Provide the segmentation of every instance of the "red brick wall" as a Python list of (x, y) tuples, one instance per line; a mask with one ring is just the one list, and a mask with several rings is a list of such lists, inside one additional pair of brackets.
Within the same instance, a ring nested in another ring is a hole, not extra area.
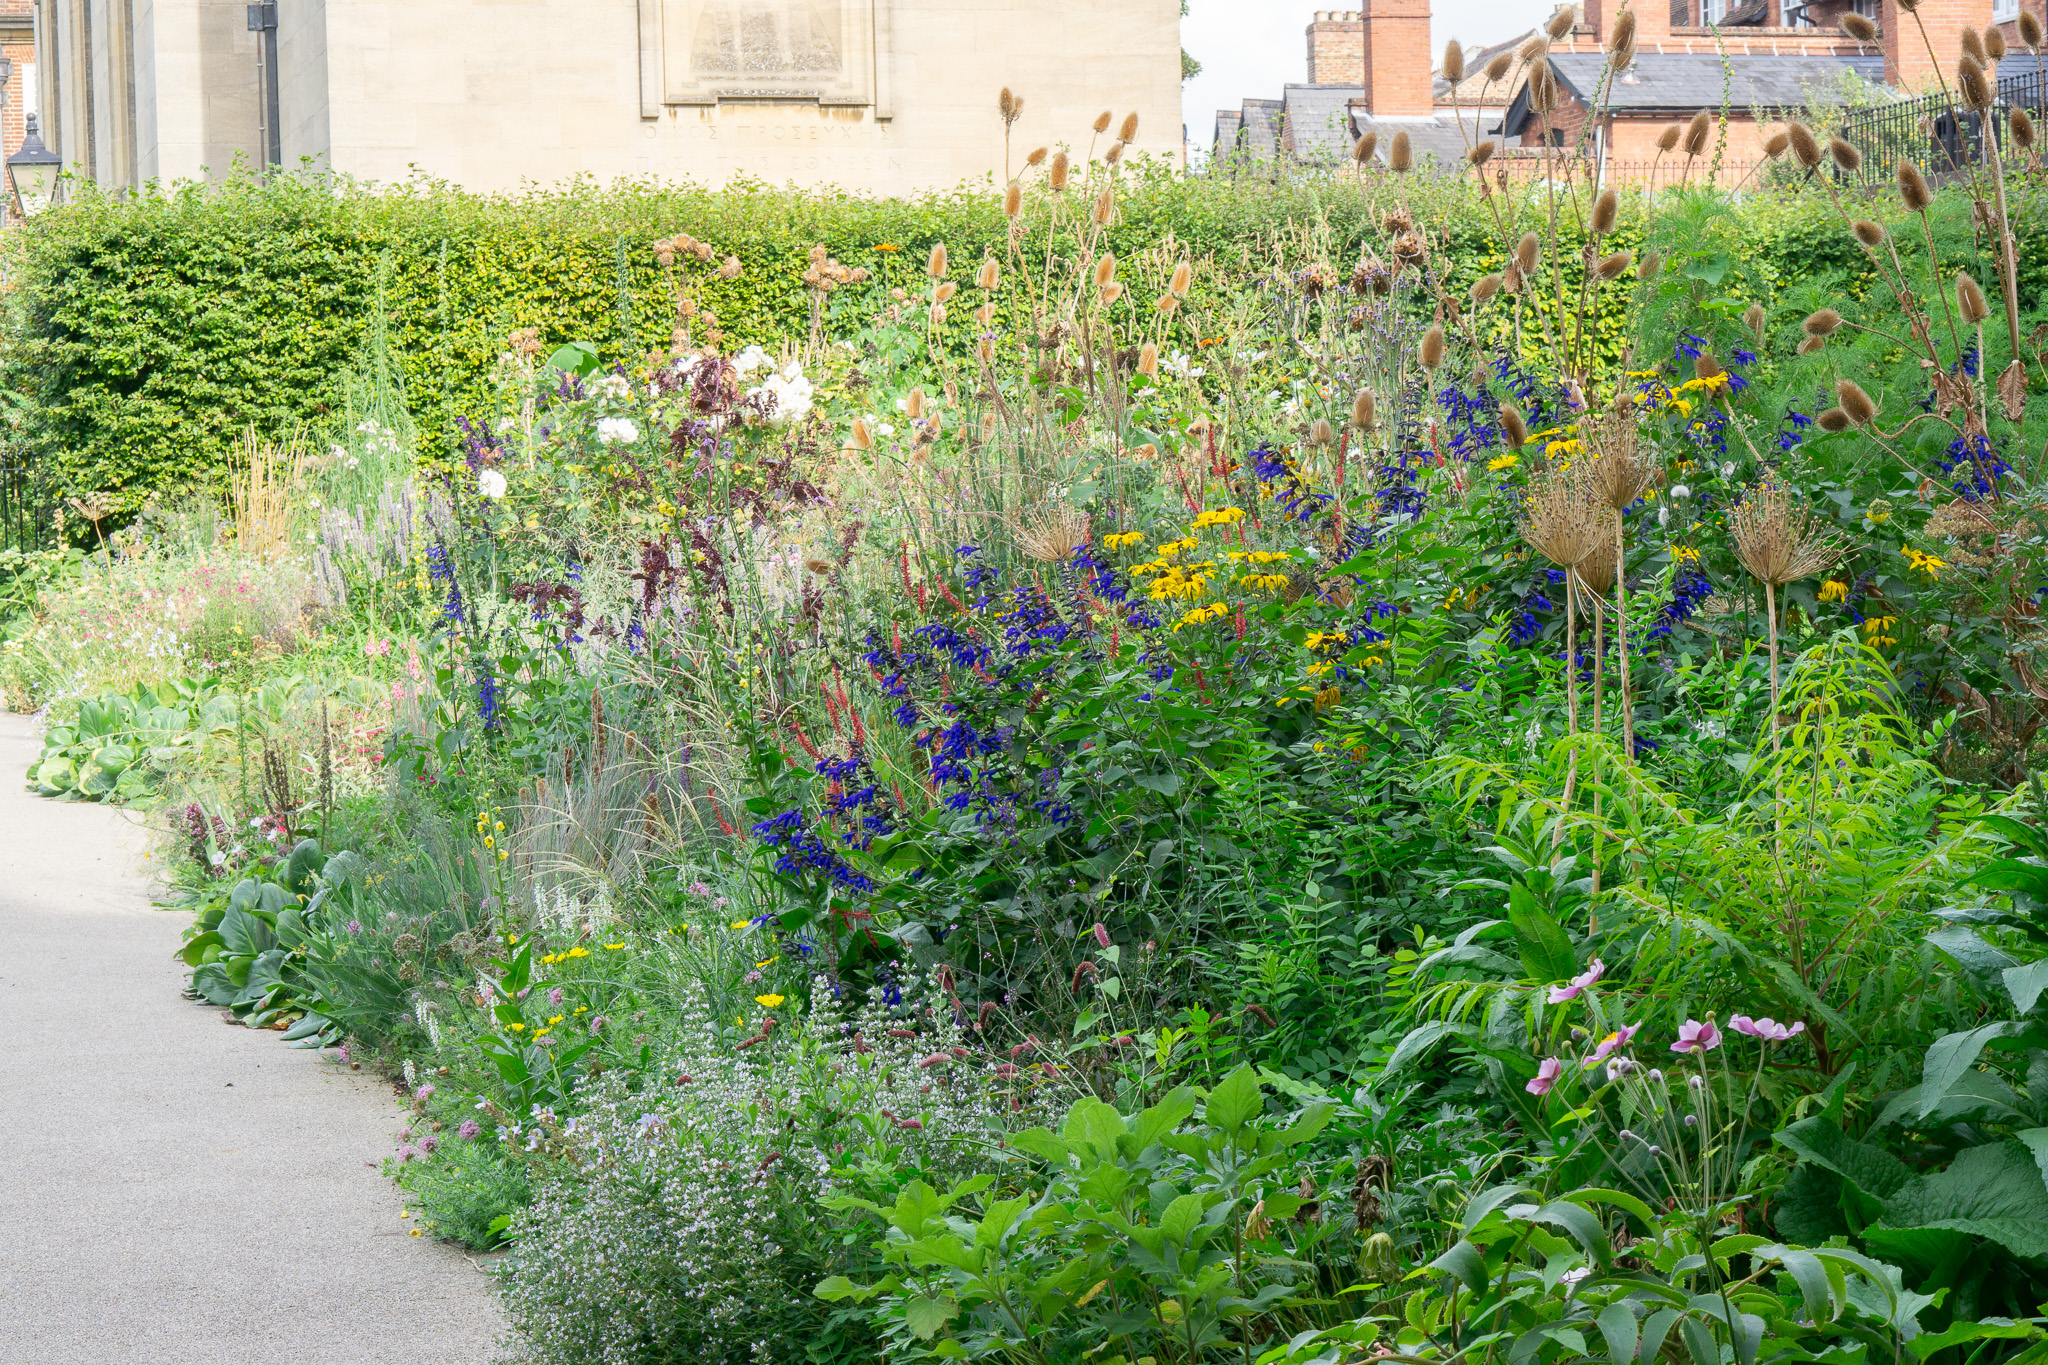
[(1960, 33), (1962, 26), (1988, 27), (1991, 13), (1991, 0), (1921, 0), (1915, 15), (1901, 15), (1896, 0), (1885, 0), (1882, 13), (1882, 42), (1889, 82), (1917, 95), (1938, 89), (1944, 81), (1954, 90), (1956, 61), (1961, 52)]
[(1307, 80), (1312, 84), (1363, 84), (1363, 26), (1360, 11), (1316, 11), (1306, 30), (1307, 50)]
[[(0, 48), (0, 57), (12, 59), (13, 74), (7, 86), (4, 118), (0, 118), (0, 161), (19, 150), (25, 137), (26, 93), (33, 90), (36, 80), (35, 51), (33, 45), (11, 45)], [(27, 16), (33, 13), (33, 0), (0, 0), (0, 16)], [(4, 185), (0, 185), (0, 197), (4, 197)]]
[(1375, 115), (1426, 115), (1432, 112), (1435, 56), (1430, 45), (1430, 0), (1369, 0), (1365, 11), (1317, 11), (1306, 30), (1309, 83), (1362, 85), (1367, 106)]

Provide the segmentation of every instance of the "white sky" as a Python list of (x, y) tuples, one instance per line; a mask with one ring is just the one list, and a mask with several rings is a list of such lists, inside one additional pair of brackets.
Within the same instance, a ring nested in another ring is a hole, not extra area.
[[(1188, 15), (1181, 21), (1182, 47), (1204, 65), (1202, 73), (1183, 85), (1183, 115), (1192, 152), (1206, 154), (1216, 110), (1236, 107), (1247, 97), (1278, 98), (1285, 83), (1306, 81), (1305, 29), (1316, 9), (1359, 9), (1356, 0), (1193, 0)], [(1454, 36), (1470, 48), (1512, 36), (1546, 19), (1557, 8), (1556, 0), (1435, 0), (1432, 25), (1432, 65), (1440, 56), (1445, 41)]]

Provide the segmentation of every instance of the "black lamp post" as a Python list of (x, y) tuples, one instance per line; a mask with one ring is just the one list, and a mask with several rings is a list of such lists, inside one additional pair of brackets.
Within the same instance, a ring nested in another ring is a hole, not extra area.
[(16, 211), (25, 219), (35, 216), (54, 202), (63, 163), (61, 156), (47, 148), (39, 136), (36, 114), (28, 114), (26, 121), (26, 134), (22, 148), (6, 160), (6, 172)]

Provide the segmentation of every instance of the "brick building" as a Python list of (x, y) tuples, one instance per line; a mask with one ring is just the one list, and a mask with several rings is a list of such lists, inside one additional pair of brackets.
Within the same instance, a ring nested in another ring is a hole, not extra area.
[(22, 147), (27, 116), (38, 111), (38, 90), (35, 59), (33, 0), (0, 0), (0, 158), (11, 156)]

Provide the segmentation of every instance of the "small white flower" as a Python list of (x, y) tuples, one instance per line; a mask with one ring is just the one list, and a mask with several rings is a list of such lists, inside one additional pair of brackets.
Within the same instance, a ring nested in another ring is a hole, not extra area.
[(1674, 499), (1685, 499), (1691, 497), (1691, 491), (1686, 484), (1676, 484), (1670, 490), (1670, 496)]
[(1721, 476), (1724, 478), (1732, 477), (1736, 469), (1736, 464), (1732, 461), (1722, 463), (1720, 471)]
[(896, 429), (892, 424), (886, 423), (878, 423), (875, 428), (877, 434), (884, 437), (891, 437), (896, 434)]
[(742, 377), (755, 370), (772, 364), (772, 358), (760, 345), (750, 344), (733, 358), (733, 367)]
[(1667, 525), (1669, 520), (1669, 507), (1659, 507), (1657, 515), (1658, 524), (1661, 526)]
[(601, 444), (633, 444), (639, 439), (639, 431), (636, 424), (629, 418), (604, 418), (597, 423), (597, 435)]
[(632, 391), (630, 383), (624, 377), (616, 375), (607, 375), (593, 381), (593, 387), (600, 396), (621, 400), (629, 398)]
[(508, 488), (506, 477), (501, 471), (494, 469), (481, 470), (478, 476), (478, 489), (482, 495), (493, 500), (501, 499), (505, 496)]

